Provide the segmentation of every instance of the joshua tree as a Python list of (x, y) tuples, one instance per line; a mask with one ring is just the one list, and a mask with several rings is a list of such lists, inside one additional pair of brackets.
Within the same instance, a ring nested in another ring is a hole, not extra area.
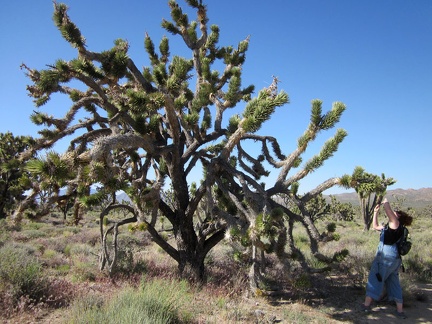
[(355, 190), (359, 198), (360, 208), (364, 223), (364, 231), (369, 231), (372, 221), (374, 207), (381, 202), (386, 192), (387, 187), (396, 183), (396, 180), (392, 178), (386, 178), (384, 174), (380, 176), (368, 173), (361, 167), (356, 167), (351, 177), (351, 185)]
[(19, 154), (26, 150), (33, 142), (33, 138), (28, 136), (14, 136), (10, 131), (5, 133), (0, 133), (0, 218), (6, 218), (8, 213), (12, 212), (19, 202), (25, 199), (25, 191), (30, 188), (30, 183), (27, 179), (27, 173), (23, 162), (18, 160)]
[(330, 208), (330, 213), (333, 219), (337, 221), (351, 221), (354, 219), (355, 211), (354, 206), (350, 203), (343, 203), (337, 200), (336, 196), (330, 195), (331, 202), (329, 206)]
[[(45, 157), (40, 157), (30, 160), (27, 164), (25, 168), (32, 175), (28, 178), (33, 182), (33, 190), (30, 197), (34, 196), (38, 202), (38, 208), (35, 217), (41, 217), (47, 215), (51, 210), (54, 205), (62, 212), (65, 220), (68, 211), (73, 207), (73, 222), (77, 225), (82, 216), (82, 206), (77, 199), (77, 185), (73, 185), (73, 179), (77, 176), (71, 160), (65, 159), (59, 154), (53, 151), (49, 151)], [(89, 194), (89, 188), (85, 186), (85, 183), (81, 183), (81, 194)], [(25, 207), (25, 203), (16, 211), (18, 212)], [(67, 190), (61, 193), (61, 189), (67, 186)]]
[[(193, 56), (189, 59), (171, 55), (167, 36), (161, 39), (158, 52), (149, 34), (145, 38), (145, 46), (151, 65), (140, 71), (127, 54), (129, 46), (125, 40), (116, 40), (113, 49), (98, 53), (88, 50), (81, 32), (68, 16), (66, 5), (54, 3), (54, 20), (62, 35), (77, 51), (77, 58), (70, 61), (59, 60), (44, 70), (39, 71), (23, 65), (32, 83), (27, 89), (38, 107), (43, 106), (54, 92), (70, 96), (72, 104), (63, 118), (56, 118), (37, 111), (32, 115), (33, 123), (49, 127), (40, 132), (42, 136), (27, 154), (49, 148), (60, 139), (72, 136), (69, 148), (60, 157), (59, 163), (65, 163), (74, 171), (66, 185), (74, 190), (83, 205), (96, 204), (108, 194), (114, 195), (121, 189), (131, 197), (131, 205), (118, 204), (115, 199), (101, 214), (102, 265), (114, 265), (115, 255), (111, 257), (106, 244), (108, 233), (114, 233), (114, 247), (120, 225), (138, 221), (149, 231), (156, 243), (178, 262), (179, 270), (183, 277), (193, 280), (202, 280), (204, 273), (204, 260), (209, 251), (225, 237), (227, 228), (239, 228), (248, 235), (253, 248), (286, 256), (285, 243), (293, 250), (292, 224), (297, 221), (306, 227), (311, 238), (311, 249), (317, 253), (320, 236), (304, 206), (307, 202), (332, 186), (345, 183), (342, 178), (329, 179), (301, 197), (297, 195), (298, 182), (323, 164), (336, 150), (346, 135), (345, 130), (340, 130), (326, 143), (321, 151), (292, 176), (288, 173), (301, 165), (301, 156), (320, 131), (331, 129), (338, 121), (345, 108), (342, 103), (334, 103), (330, 112), (322, 113), (322, 101), (313, 100), (310, 125), (298, 141), (298, 148), (289, 155), (282, 154), (276, 138), (257, 134), (262, 124), (270, 118), (275, 109), (288, 103), (288, 94), (278, 90), (278, 80), (274, 76), (272, 84), (253, 97), (254, 86), (242, 87), (242, 70), (250, 39), (241, 40), (237, 46), (218, 46), (219, 30), (215, 25), (209, 26), (206, 8), (201, 1), (187, 0), (188, 5), (196, 11), (196, 20), (191, 21), (175, 1), (169, 0), (172, 22), (163, 19), (162, 25), (169, 33), (182, 38)], [(158, 215), (171, 224), (176, 245), (169, 244), (159, 234), (149, 217)], [(104, 233), (102, 222), (104, 215), (117, 208), (124, 208), (132, 215), (114, 224)], [(281, 170), (273, 185), (266, 189), (259, 179), (268, 175), (263, 165), (266, 160), (271, 167)], [(262, 153), (257, 155), (244, 151), (242, 143), (246, 141), (259, 143)], [(275, 199), (281, 194), (286, 195), (301, 212), (295, 213)], [(229, 121), (223, 120), (228, 110), (243, 102), (244, 108), (242, 115), (231, 115)], [(191, 189), (191, 171), (196, 168), (202, 168), (203, 178)], [(89, 195), (88, 187), (95, 184), (99, 186), (98, 193)], [(75, 89), (67, 85), (69, 81), (81, 82), (81, 86)], [(86, 118), (78, 121), (74, 118), (78, 112), (87, 114)], [(169, 185), (171, 189), (168, 200), (162, 189)], [(263, 244), (264, 236), (270, 243)], [(223, 65), (220, 71), (212, 69)]]

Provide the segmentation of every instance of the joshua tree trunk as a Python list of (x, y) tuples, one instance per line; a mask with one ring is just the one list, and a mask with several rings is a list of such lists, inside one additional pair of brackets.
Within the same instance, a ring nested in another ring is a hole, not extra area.
[(204, 281), (205, 277), (205, 271), (204, 262), (205, 256), (201, 254), (194, 251), (183, 250), (179, 249), (180, 261), (178, 265), (180, 276), (190, 282), (200, 283)]

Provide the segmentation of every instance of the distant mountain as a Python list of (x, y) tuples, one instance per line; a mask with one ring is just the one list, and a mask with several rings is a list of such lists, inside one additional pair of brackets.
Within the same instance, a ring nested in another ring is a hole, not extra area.
[[(429, 205), (432, 205), (432, 188), (423, 188), (419, 189), (400, 189), (388, 190), (386, 196), (390, 202), (394, 201), (398, 198), (400, 199), (404, 199), (404, 206), (408, 207), (417, 208), (423, 208)], [(354, 206), (359, 206), (358, 195), (354, 192), (350, 192), (348, 193), (337, 194), (331, 195), (336, 197), (340, 202), (346, 203), (350, 203)], [(117, 196), (117, 201), (120, 202), (123, 200), (130, 201), (129, 197), (123, 192), (119, 192)], [(330, 201), (329, 195), (323, 195)]]
[(130, 200), (130, 199), (127, 194), (123, 192), (119, 192), (118, 194), (117, 192), (116, 198), (118, 202), (122, 202), (123, 200), (127, 202), (131, 201)]
[[(404, 206), (408, 207), (417, 208), (423, 208), (429, 205), (432, 205), (432, 188), (422, 188), (420, 189), (400, 189), (388, 190), (386, 196), (390, 202), (395, 201), (397, 198), (404, 199)], [(340, 202), (350, 203), (354, 205), (359, 205), (357, 194), (354, 192), (349, 192), (351, 193), (346, 193), (331, 195), (336, 197)]]

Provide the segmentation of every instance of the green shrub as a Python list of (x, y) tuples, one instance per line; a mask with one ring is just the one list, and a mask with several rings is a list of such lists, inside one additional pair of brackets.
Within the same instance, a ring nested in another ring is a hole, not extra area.
[(10, 292), (15, 298), (27, 295), (31, 297), (38, 297), (39, 293), (45, 288), (42, 273), (42, 265), (26, 246), (14, 245), (9, 244), (0, 248), (0, 286), (1, 290)]
[(69, 226), (64, 228), (63, 227), (62, 235), (65, 237), (70, 237), (81, 232), (81, 229), (77, 227)]
[(99, 271), (95, 262), (89, 261), (85, 261), (75, 260), (73, 265), (72, 274), (74, 281), (82, 282), (89, 281), (95, 281), (96, 278)]
[(191, 299), (191, 295), (185, 282), (172, 282), (165, 280), (157, 280), (155, 281), (142, 283), (140, 289), (128, 288), (124, 289), (116, 296), (109, 300), (104, 300), (100, 297), (96, 295), (87, 295), (77, 299), (71, 306), (69, 316), (67, 320), (68, 323), (105, 323), (109, 324), (120, 323), (150, 323), (154, 324), (181, 323), (186, 323), (191, 322), (191, 315), (181, 311), (184, 305), (188, 304)]
[(336, 230), (336, 223), (332, 222), (328, 224), (327, 225), (326, 227), (328, 232), (330, 233), (334, 233)]
[(70, 269), (70, 265), (68, 264), (61, 264), (57, 266), (55, 270), (56, 270), (56, 272), (60, 275), (65, 275), (69, 273)]
[(71, 248), (72, 248), (70, 244), (67, 244), (64, 248), (63, 253), (66, 255), (64, 256), (70, 257), (71, 255)]
[(30, 222), (22, 225), (22, 230), (39, 230), (46, 226), (45, 224), (36, 222)]
[(119, 246), (117, 253), (117, 258), (114, 270), (114, 273), (119, 274), (124, 274), (129, 275), (135, 273), (144, 273), (146, 269), (146, 263), (141, 259), (135, 260), (133, 250), (127, 246)]
[(54, 250), (50, 249), (45, 249), (43, 253), (43, 257), (47, 259), (53, 259), (57, 254), (58, 253)]
[(293, 287), (297, 288), (298, 289), (310, 288), (311, 286), (311, 282), (310, 278), (308, 274), (302, 273), (293, 283)]
[(15, 234), (15, 240), (25, 242), (39, 238), (46, 237), (47, 235), (44, 231), (35, 229), (31, 229), (27, 230), (23, 230), (18, 233), (20, 234)]
[(51, 250), (53, 250), (57, 252), (57, 253), (64, 254), (66, 249), (67, 244), (68, 244), (66, 240), (58, 237), (50, 237), (46, 239), (45, 238), (44, 244)]
[(103, 310), (104, 300), (102, 296), (94, 294), (85, 294), (74, 300), (70, 308), (70, 310), (65, 323), (85, 323), (90, 324), (95, 323), (109, 323)]
[(349, 257), (349, 251), (347, 249), (343, 249), (343, 250), (336, 252), (333, 256), (333, 261), (340, 262), (342, 262), (348, 255)]
[(303, 228), (295, 228), (294, 231), (294, 243), (300, 250), (305, 251), (309, 250), (310, 244), (309, 238), (307, 234)]
[(9, 226), (5, 219), (0, 219), (0, 247), (4, 245), (4, 243), (10, 240), (10, 231)]
[(87, 256), (85, 257), (97, 255), (97, 251), (95, 251), (95, 248), (87, 244), (81, 243), (76, 243), (78, 244), (74, 244), (68, 245), (65, 249), (65, 255), (67, 250), (68, 256)]

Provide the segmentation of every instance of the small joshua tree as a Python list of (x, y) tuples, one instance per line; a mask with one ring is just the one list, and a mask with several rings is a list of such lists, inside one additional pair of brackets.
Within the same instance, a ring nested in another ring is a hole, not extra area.
[(20, 154), (29, 148), (33, 143), (33, 138), (29, 136), (15, 136), (10, 132), (0, 133), (0, 219), (5, 218), (16, 208), (19, 203), (25, 199), (25, 191), (31, 188), (31, 183), (28, 179), (28, 173), (25, 168), (25, 164), (18, 159)]
[(386, 178), (384, 174), (380, 176), (368, 173), (361, 167), (356, 167), (351, 177), (351, 182), (350, 186), (354, 188), (358, 196), (362, 216), (364, 224), (364, 230), (368, 231), (372, 223), (374, 207), (381, 202), (386, 192), (387, 187), (396, 183), (396, 180), (392, 178)]

